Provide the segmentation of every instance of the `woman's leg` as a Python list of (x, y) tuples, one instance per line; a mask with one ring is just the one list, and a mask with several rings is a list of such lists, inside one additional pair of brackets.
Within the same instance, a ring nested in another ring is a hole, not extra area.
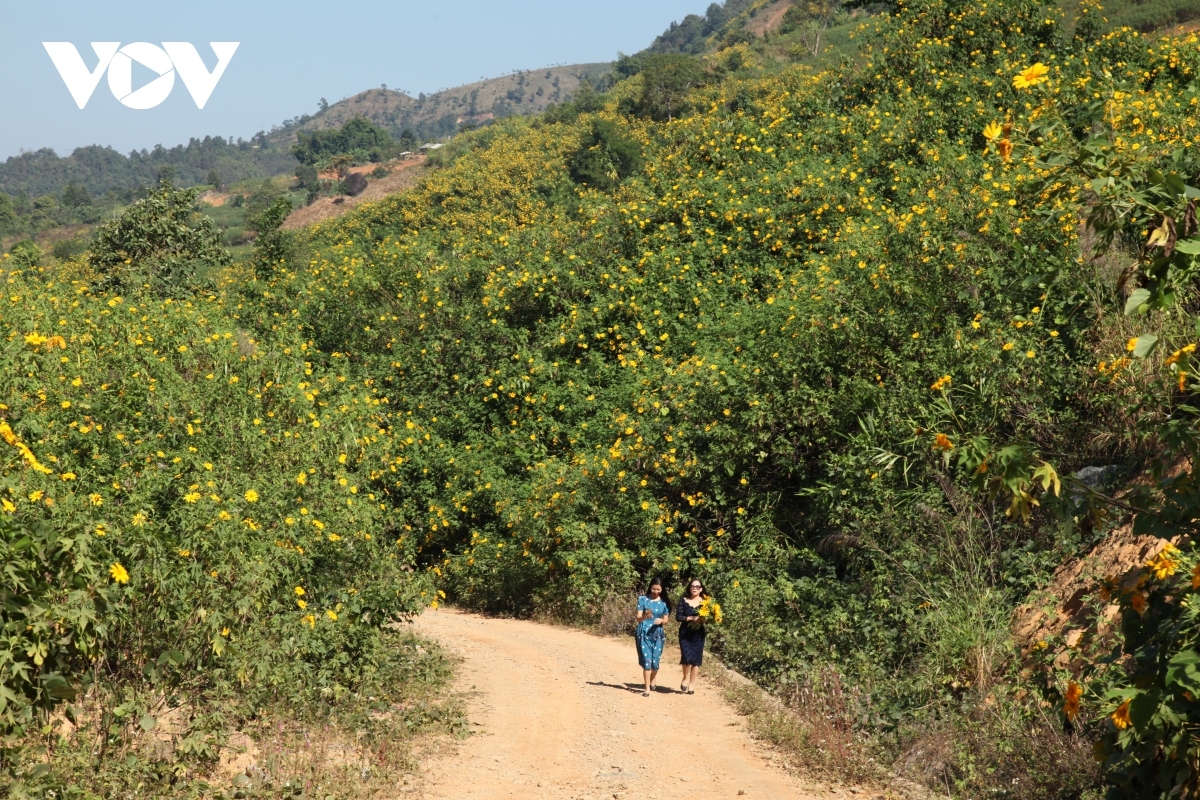
[(690, 672), (688, 680), (689, 691), (691, 690), (698, 678), (700, 666), (696, 665), (690, 665)]
[(687, 691), (691, 666), (686, 663), (682, 665), (682, 669), (681, 690)]
[(646, 685), (647, 691), (656, 684), (656, 680), (659, 669), (657, 667), (649, 671), (649, 677)]

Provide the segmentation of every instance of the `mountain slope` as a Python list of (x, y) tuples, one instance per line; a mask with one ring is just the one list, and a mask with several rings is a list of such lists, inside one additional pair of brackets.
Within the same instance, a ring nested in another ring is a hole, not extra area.
[(398, 135), (406, 127), (422, 140), (437, 139), (453, 134), (465, 122), (483, 123), (512, 115), (540, 113), (553, 103), (569, 99), (584, 78), (596, 81), (610, 70), (609, 63), (581, 64), (520, 72), (416, 97), (382, 88), (367, 90), (330, 106), (314, 115), (299, 115), (247, 140), (227, 140), (222, 137), (194, 138), (184, 145), (121, 153), (110, 147), (94, 145), (78, 148), (65, 158), (49, 148), (23, 153), (0, 162), (0, 191), (15, 197), (23, 192), (31, 198), (60, 194), (69, 183), (78, 183), (95, 197), (111, 191), (122, 195), (157, 182), (166, 173), (180, 186), (211, 184), (210, 170), (216, 172), (221, 184), (290, 173), (297, 165), (289, 150), (297, 131), (339, 127), (351, 118), (362, 116)]
[(397, 135), (407, 127), (420, 139), (437, 139), (454, 133), (464, 123), (482, 123), (509, 116), (541, 113), (552, 104), (569, 99), (585, 78), (594, 82), (610, 71), (609, 63), (590, 63), (523, 71), (416, 97), (384, 88), (368, 90), (334, 104), (298, 128), (304, 130), (339, 127), (351, 118), (362, 116)]

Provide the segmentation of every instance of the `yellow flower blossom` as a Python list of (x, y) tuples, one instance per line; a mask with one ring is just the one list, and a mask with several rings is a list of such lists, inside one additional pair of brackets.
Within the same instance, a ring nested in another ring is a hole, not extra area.
[(1178, 570), (1179, 564), (1178, 556), (1180, 551), (1172, 545), (1168, 544), (1145, 565), (1157, 579), (1161, 581), (1172, 575)]
[(1078, 715), (1080, 710), (1080, 703), (1082, 695), (1082, 686), (1074, 681), (1070, 681), (1068, 685), (1067, 691), (1065, 695), (1063, 711), (1069, 721), (1074, 721)]
[(110, 576), (113, 581), (119, 584), (128, 584), (130, 577), (126, 569), (121, 563), (115, 562), (110, 566), (109, 571)]
[(1040, 62), (1038, 62), (1023, 70), (1014, 77), (1012, 82), (1014, 87), (1019, 90), (1033, 87), (1042, 83), (1048, 80), (1049, 67)]
[(1127, 698), (1110, 716), (1112, 721), (1119, 730), (1125, 730), (1131, 725), (1131, 721), (1129, 711), (1131, 700)]

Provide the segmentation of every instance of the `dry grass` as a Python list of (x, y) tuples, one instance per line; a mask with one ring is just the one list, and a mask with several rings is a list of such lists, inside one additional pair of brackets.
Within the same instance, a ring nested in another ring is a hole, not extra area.
[(376, 800), (419, 790), (415, 774), (418, 762), (411, 739), (401, 719), (396, 726), (380, 725), (373, 733), (363, 729), (353, 730), (342, 724), (330, 721), (304, 723), (296, 720), (275, 719), (261, 722), (250, 731), (250, 736), (232, 739), (227, 770), (222, 777), (225, 785), (250, 797), (302, 792), (305, 797), (335, 796), (342, 800)]
[(1092, 756), (1091, 740), (1064, 731), (1060, 721), (1040, 708), (1031, 715), (1028, 707), (1020, 707), (992, 694), (968, 716), (929, 725), (911, 742), (894, 764), (895, 771), (912, 780), (964, 798), (1018, 798), (1025, 800), (1099, 799), (1102, 795), (1101, 769)]
[(637, 602), (636, 595), (611, 594), (603, 598), (599, 603), (597, 619), (592, 627), (595, 631), (604, 635), (619, 636), (633, 636), (636, 627), (634, 619)]
[(882, 782), (890, 776), (877, 760), (878, 750), (872, 742), (855, 733), (852, 721), (852, 703), (836, 674), (824, 671), (807, 684), (790, 687), (775, 697), (730, 670), (715, 665), (705, 672), (738, 713), (746, 717), (751, 735), (768, 743), (781, 754), (786, 767), (851, 783)]

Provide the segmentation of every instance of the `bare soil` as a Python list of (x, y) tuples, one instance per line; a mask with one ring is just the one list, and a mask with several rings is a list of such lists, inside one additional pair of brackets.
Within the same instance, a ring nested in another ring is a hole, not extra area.
[(1103, 581), (1110, 580), (1128, 587), (1135, 583), (1142, 567), (1170, 542), (1154, 536), (1133, 534), (1132, 524), (1125, 524), (1115, 529), (1086, 555), (1063, 564), (1055, 572), (1048, 586), (1015, 612), (1012, 628), (1014, 637), (1026, 653), (1038, 643), (1065, 634), (1066, 648), (1058, 655), (1063, 655), (1087, 632), (1092, 631), (1101, 635), (1107, 633), (1119, 615), (1119, 605), (1110, 602), (1102, 611), (1097, 619), (1094, 615), (1093, 602)]
[[(369, 181), (367, 189), (358, 197), (319, 198), (313, 204), (295, 209), (283, 224), (284, 229), (299, 229), (344, 214), (361, 204), (403, 191), (414, 186), (425, 171), (423, 167), (425, 156), (405, 160), (394, 166), (389, 165), (393, 170), (391, 174), (383, 178)], [(361, 171), (373, 170), (377, 165), (370, 165), (369, 170), (364, 166)]]
[(763, 9), (745, 25), (746, 30), (761, 38), (767, 31), (772, 31), (780, 26), (787, 11), (793, 4), (791, 0), (777, 0), (777, 2)]
[(859, 789), (801, 784), (777, 766), (770, 751), (750, 737), (741, 718), (721, 699), (721, 691), (702, 675), (692, 696), (679, 692), (678, 649), (667, 647), (657, 691), (643, 698), (640, 672), (632, 639), (596, 636), (582, 631), (521, 620), (490, 618), (449, 609), (427, 612), (414, 623), (421, 634), (436, 639), (462, 659), (456, 686), (466, 697), (473, 736), (428, 755), (423, 766), (424, 796), (432, 800), (490, 800), (523, 798), (649, 800), (739, 798), (811, 798), (870, 797)]

